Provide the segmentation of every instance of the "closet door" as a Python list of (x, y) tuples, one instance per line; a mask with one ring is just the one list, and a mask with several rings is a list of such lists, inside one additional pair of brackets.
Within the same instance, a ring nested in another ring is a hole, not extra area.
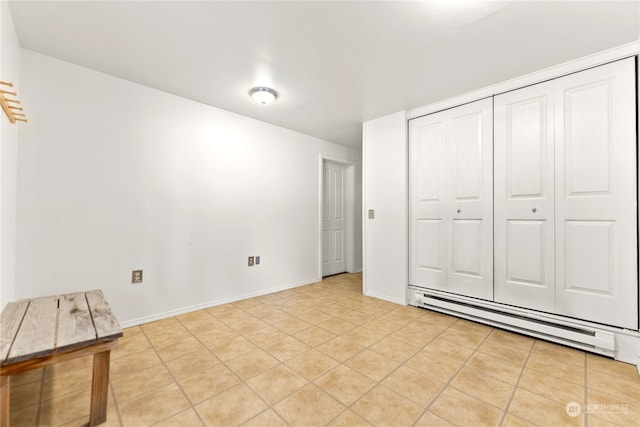
[(445, 128), (446, 116), (442, 114), (434, 114), (411, 120), (409, 129), (410, 183), (410, 284), (422, 287), (447, 290), (447, 242), (450, 237), (451, 205), (448, 195), (450, 187), (450, 157), (448, 145), (445, 141)]
[(411, 211), (410, 234), (411, 238), (410, 271), (410, 284), (489, 300), (493, 299), (493, 278), (492, 157), (492, 99), (485, 99), (410, 121), (410, 165)]
[(559, 314), (632, 329), (638, 329), (638, 312), (636, 171), (635, 66), (633, 57), (558, 79), (555, 104), (556, 168), (556, 303)]
[(494, 98), (494, 163), (495, 279), (495, 301), (502, 303), (544, 311), (553, 312), (555, 308), (554, 235), (554, 105), (553, 82), (547, 82), (499, 95)]

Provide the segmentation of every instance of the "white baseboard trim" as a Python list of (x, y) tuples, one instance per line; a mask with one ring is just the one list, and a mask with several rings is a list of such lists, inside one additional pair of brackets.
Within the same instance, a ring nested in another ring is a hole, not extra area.
[(407, 301), (403, 299), (400, 299), (381, 294), (380, 294), (373, 292), (364, 292), (362, 293), (366, 296), (371, 297), (400, 305), (405, 306), (407, 305)]
[(274, 293), (291, 289), (319, 282), (323, 279), (321, 278), (316, 278), (303, 281), (245, 294), (227, 298), (220, 299), (200, 304), (185, 307), (126, 321), (120, 322), (121, 328), (128, 328), (176, 316), (217, 306), (230, 303)]

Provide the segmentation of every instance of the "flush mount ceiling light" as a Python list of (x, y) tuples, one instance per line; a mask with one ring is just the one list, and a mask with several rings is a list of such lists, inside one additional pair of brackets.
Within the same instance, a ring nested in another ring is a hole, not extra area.
[(279, 94), (273, 89), (266, 87), (255, 87), (249, 90), (249, 94), (253, 100), (261, 104), (265, 105), (270, 103), (276, 100)]

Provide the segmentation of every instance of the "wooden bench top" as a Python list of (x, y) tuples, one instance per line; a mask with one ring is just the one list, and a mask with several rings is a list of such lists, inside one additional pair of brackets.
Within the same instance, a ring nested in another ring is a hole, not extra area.
[(123, 335), (121, 327), (112, 312), (101, 290), (21, 300), (7, 304), (0, 316), (0, 366), (10, 365), (22, 361), (45, 356), (60, 352), (91, 346), (102, 342), (116, 340)]

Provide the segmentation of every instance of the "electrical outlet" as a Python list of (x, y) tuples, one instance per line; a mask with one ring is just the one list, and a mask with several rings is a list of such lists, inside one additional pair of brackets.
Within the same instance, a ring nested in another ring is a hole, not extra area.
[(248, 266), (254, 266), (254, 261), (255, 263), (254, 256), (249, 256), (248, 259)]
[(143, 270), (133, 270), (132, 273), (132, 283), (141, 283), (143, 280)]
[(258, 265), (260, 264), (260, 256), (256, 256), (255, 259), (255, 264)]

